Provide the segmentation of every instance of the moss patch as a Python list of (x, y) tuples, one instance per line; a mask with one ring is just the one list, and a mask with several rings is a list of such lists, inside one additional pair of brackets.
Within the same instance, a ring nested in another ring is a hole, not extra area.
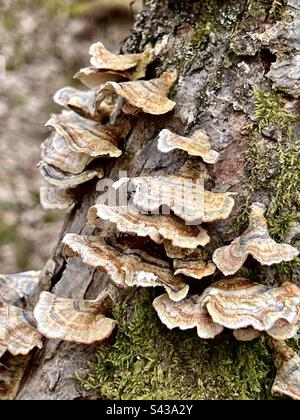
[(231, 334), (225, 333), (214, 340), (208, 341), (199, 339), (195, 330), (185, 331), (176, 330), (170, 331), (161, 324), (151, 304), (152, 299), (146, 291), (143, 295), (115, 308), (114, 315), (119, 322), (119, 330), (114, 344), (100, 347), (96, 356), (96, 360), (89, 365), (90, 371), (88, 376), (84, 378), (77, 377), (87, 390), (97, 390), (103, 399), (149, 399), (153, 400), (162, 399), (270, 399), (271, 384), (274, 377), (274, 368), (271, 356), (268, 351), (263, 338), (251, 343), (239, 343), (232, 339)]
[[(254, 193), (259, 190), (264, 190), (270, 196), (270, 204), (267, 215), (268, 221), (268, 228), (271, 236), (278, 241), (284, 240), (286, 234), (297, 220), (299, 209), (300, 161), (300, 142), (295, 133), (295, 127), (300, 117), (291, 113), (285, 108), (285, 100), (281, 95), (268, 92), (255, 88), (255, 110), (256, 122), (252, 124), (248, 136), (248, 149), (246, 155), (246, 167), (248, 172), (250, 191)], [(293, 276), (293, 268), (299, 264), (299, 258), (291, 262), (277, 265), (276, 269), (279, 280), (291, 280)], [(265, 130), (271, 129), (276, 136), (276, 141), (269, 141), (263, 134)]]

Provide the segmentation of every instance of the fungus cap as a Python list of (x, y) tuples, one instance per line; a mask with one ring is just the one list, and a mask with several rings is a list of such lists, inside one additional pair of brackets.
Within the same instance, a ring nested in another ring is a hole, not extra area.
[(163, 153), (167, 153), (175, 149), (179, 149), (185, 151), (190, 155), (195, 156), (200, 156), (204, 162), (208, 163), (213, 164), (218, 160), (219, 153), (213, 150), (212, 149), (209, 140), (208, 136), (200, 130), (196, 131), (191, 137), (186, 137), (178, 135), (167, 129), (163, 129), (159, 134), (158, 143), (158, 150)]

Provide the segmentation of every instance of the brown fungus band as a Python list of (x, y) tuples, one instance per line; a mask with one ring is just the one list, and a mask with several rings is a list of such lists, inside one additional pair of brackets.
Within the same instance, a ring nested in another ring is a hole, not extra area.
[(18, 355), (23, 355), (27, 354), (35, 347), (42, 348), (42, 335), (37, 331), (32, 314), (28, 311), (16, 307), (0, 300), (0, 345), (2, 348), (2, 352), (5, 349), (15, 356)]
[(107, 244), (103, 238), (81, 236), (74, 234), (67, 234), (63, 240), (65, 247), (65, 251), (68, 256), (79, 255), (85, 264), (95, 268), (102, 269), (107, 272), (114, 284), (119, 287), (125, 288), (131, 286), (155, 287), (160, 286), (165, 288), (172, 300), (181, 300), (187, 295), (189, 288), (180, 276), (174, 276), (170, 266), (166, 261), (152, 257), (143, 251), (126, 249), (122, 252)]
[[(281, 287), (271, 288), (243, 278), (233, 278), (219, 281), (207, 288), (202, 295), (192, 295), (178, 303), (174, 303), (164, 295), (154, 301), (154, 306), (161, 320), (167, 325), (182, 327), (182, 325), (191, 325), (185, 328), (192, 328), (197, 325), (188, 322), (189, 311), (193, 313), (205, 314), (205, 319), (211, 319), (209, 323), (234, 330), (234, 334), (238, 340), (243, 336), (245, 341), (249, 340), (249, 335), (257, 334), (252, 330), (264, 331), (274, 338), (287, 339), (291, 338), (296, 334), (300, 324), (300, 289), (292, 283), (284, 283)], [(241, 329), (252, 327), (248, 334), (242, 334)], [(163, 306), (159, 306), (160, 299), (164, 302)], [(186, 324), (182, 324), (182, 319), (186, 319)]]
[(98, 97), (94, 100), (96, 104), (100, 104), (106, 98), (114, 95), (118, 95), (126, 101), (126, 105), (122, 108), (125, 114), (134, 114), (138, 112), (142, 112), (155, 115), (161, 115), (170, 111), (175, 107), (176, 103), (168, 98), (168, 93), (175, 82), (177, 77), (177, 72), (173, 71), (163, 73), (159, 78), (146, 81), (142, 80), (117, 83), (118, 82), (107, 82), (99, 91)]
[(202, 158), (204, 162), (212, 164), (216, 163), (219, 155), (216, 151), (212, 150), (209, 140), (208, 136), (200, 130), (196, 131), (191, 137), (186, 137), (178, 135), (167, 129), (163, 129), (159, 134), (158, 143), (158, 150), (163, 153), (167, 153), (173, 150), (178, 149), (185, 151), (190, 155), (194, 156), (198, 156)]
[(100, 220), (108, 221), (115, 224), (117, 228), (120, 232), (134, 234), (141, 237), (149, 237), (155, 242), (159, 244), (163, 243), (168, 245), (168, 241), (173, 247), (177, 247), (180, 249), (185, 248), (192, 251), (199, 246), (204, 246), (208, 244), (210, 239), (206, 230), (199, 226), (190, 226), (183, 223), (171, 215), (149, 215), (143, 214), (136, 209), (126, 206), (115, 207), (106, 205), (99, 204), (90, 208), (88, 212), (88, 223), (96, 223)]
[(103, 341), (109, 337), (117, 324), (117, 322), (105, 316), (104, 313), (113, 307), (113, 299), (109, 292), (105, 291), (94, 300), (81, 300), (69, 299), (56, 296), (48, 292), (42, 292), (33, 313), (37, 323), (37, 330), (47, 338), (59, 339), (84, 344), (90, 344)]
[(261, 264), (269, 266), (273, 264), (277, 264), (284, 261), (291, 261), (299, 254), (298, 250), (290, 245), (286, 244), (277, 244), (270, 236), (267, 229), (267, 221), (264, 216), (265, 208), (261, 203), (254, 203), (251, 207), (251, 211), (249, 217), (249, 225), (246, 231), (239, 237), (234, 240), (230, 245), (222, 247), (216, 250), (213, 255), (213, 261), (219, 269), (225, 275), (231, 275), (238, 271), (242, 266), (250, 254)]
[(166, 206), (182, 219), (188, 222), (212, 222), (218, 220), (223, 220), (228, 218), (234, 206), (234, 200), (231, 193), (216, 193), (204, 190), (203, 187), (202, 179), (198, 180), (192, 177), (181, 175), (173, 175), (169, 176), (138, 177), (134, 178), (123, 178), (115, 183), (113, 186), (116, 190), (126, 183), (132, 182), (135, 188), (135, 192), (133, 198), (133, 204), (139, 209), (148, 212), (157, 212), (162, 206)]
[(150, 48), (146, 48), (143, 53), (135, 54), (113, 54), (106, 49), (102, 43), (98, 42), (90, 46), (90, 51), (91, 58), (90, 62), (91, 66), (82, 69), (73, 76), (81, 81), (90, 88), (96, 88), (108, 81), (120, 81), (128, 79), (131, 80), (136, 80), (144, 77), (145, 75), (148, 64), (152, 61), (154, 54), (154, 50)]

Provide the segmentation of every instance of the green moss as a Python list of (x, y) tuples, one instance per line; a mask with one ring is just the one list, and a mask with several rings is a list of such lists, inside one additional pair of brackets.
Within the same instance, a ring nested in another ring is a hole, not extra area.
[(19, 233), (18, 233), (16, 225), (9, 225), (3, 224), (1, 225), (0, 226), (0, 246), (1, 246), (7, 243), (16, 242), (18, 239)]
[(251, 343), (240, 343), (225, 334), (211, 341), (201, 340), (196, 334), (196, 330), (184, 331), (176, 330), (170, 331), (161, 324), (151, 304), (151, 300), (147, 293), (130, 303), (117, 306), (114, 311), (114, 316), (119, 322), (119, 330), (114, 344), (100, 347), (97, 353), (95, 362), (89, 365), (90, 372), (86, 378), (77, 377), (85, 388), (89, 390), (97, 390), (103, 399), (117, 399), (121, 400), (134, 399), (246, 399), (269, 399), (271, 383), (274, 376), (274, 368), (272, 359), (262, 338)]
[(273, 0), (268, 14), (268, 21), (273, 22), (280, 19), (282, 15), (285, 8), (286, 2), (285, 0)]
[(255, 98), (255, 113), (257, 121), (257, 129), (261, 132), (263, 128), (267, 127), (268, 125), (272, 123), (281, 128), (289, 127), (291, 123), (295, 121), (297, 118), (283, 107), (285, 102), (281, 95), (270, 92), (266, 92), (256, 87), (254, 88)]
[(240, 205), (239, 207), (240, 209), (238, 213), (231, 224), (227, 232), (227, 240), (232, 239), (237, 236), (241, 234), (247, 227), (248, 223), (248, 219), (250, 208), (250, 198), (247, 196), (243, 196), (240, 200)]

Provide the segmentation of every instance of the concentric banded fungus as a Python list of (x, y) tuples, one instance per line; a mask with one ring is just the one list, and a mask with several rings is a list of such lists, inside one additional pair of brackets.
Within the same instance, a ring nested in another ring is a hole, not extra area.
[(141, 237), (149, 236), (153, 241), (159, 244), (166, 240), (170, 241), (172, 245), (176, 247), (194, 249), (200, 246), (205, 246), (209, 241), (209, 237), (207, 233), (203, 228), (196, 226), (189, 226), (177, 221), (174, 217), (165, 215), (154, 215), (150, 216), (142, 214), (127, 206), (113, 207), (99, 204), (90, 208), (88, 214), (88, 223), (93, 224), (97, 223), (100, 219), (109, 221), (115, 224), (119, 231), (125, 233), (131, 233)]
[[(261, 284), (255, 283), (247, 279), (237, 277), (230, 279), (218, 281), (206, 289), (201, 298), (202, 303), (206, 307), (214, 322), (231, 329), (245, 328), (250, 326), (259, 331), (265, 331), (272, 336), (272, 327), (280, 320), (284, 320), (294, 326), (299, 325), (300, 319), (300, 290), (296, 285), (286, 282), (281, 287), (271, 288)], [(295, 334), (295, 330), (286, 330), (283, 324), (281, 332), (285, 339), (291, 338)], [(277, 334), (281, 326), (276, 324)]]
[(108, 156), (111, 157), (118, 157), (123, 153), (116, 145), (119, 140), (127, 135), (129, 128), (129, 123), (122, 123), (118, 125), (112, 126), (107, 125), (103, 126), (92, 121), (82, 118), (71, 112), (66, 112), (59, 115), (55, 115), (47, 122), (46, 126), (54, 128), (59, 136), (63, 137), (68, 148), (73, 152), (87, 155), (92, 158)]
[(120, 287), (137, 286), (150, 287), (163, 286), (173, 300), (180, 300), (186, 296), (188, 292), (188, 285), (179, 277), (174, 276), (167, 262), (162, 260), (151, 257), (147, 254), (141, 251), (128, 249), (123, 253), (105, 243), (105, 241), (95, 237), (87, 237), (74, 234), (67, 234), (63, 239), (66, 255), (71, 256), (78, 255), (82, 258), (83, 262), (92, 267), (105, 270), (116, 285)]
[(200, 131), (195, 132), (192, 137), (184, 137), (176, 134), (167, 129), (163, 129), (159, 134), (158, 143), (158, 148), (162, 153), (167, 153), (175, 149), (180, 149), (187, 152), (189, 155), (202, 157), (203, 161), (207, 163), (213, 164), (218, 160), (219, 153), (213, 150), (212, 149), (209, 140), (208, 136), (204, 133)]
[(45, 187), (40, 187), (40, 202), (43, 208), (47, 210), (54, 209), (61, 209), (59, 210), (70, 209), (74, 205), (76, 201), (74, 196), (71, 190), (60, 189), (56, 187)]
[(76, 175), (71, 173), (65, 172), (53, 166), (41, 161), (38, 165), (41, 174), (46, 181), (50, 184), (59, 187), (60, 189), (64, 189), (73, 188), (90, 180), (96, 177), (101, 178), (104, 176), (103, 169), (96, 170), (90, 169), (92, 170), (86, 170), (81, 173)]
[(0, 300), (0, 345), (7, 348), (8, 351), (13, 355), (27, 354), (35, 347), (42, 348), (42, 337), (36, 329), (30, 312), (18, 308), (8, 304)]
[(81, 91), (71, 87), (64, 87), (58, 91), (54, 96), (54, 102), (63, 107), (75, 112), (81, 116), (85, 118), (94, 120), (100, 122), (104, 122), (108, 120), (112, 113), (115, 109), (115, 105), (110, 105), (103, 102), (100, 109), (99, 108), (98, 113), (94, 114), (91, 110), (95, 95), (95, 91), (91, 90), (85, 91)]
[(283, 341), (273, 340), (271, 344), (271, 349), (273, 350), (275, 358), (275, 365), (277, 370), (277, 374), (274, 381), (272, 388), (272, 395), (277, 396), (287, 396), (295, 400), (300, 400), (300, 357)]
[(90, 61), (91, 66), (80, 70), (74, 77), (80, 79), (83, 83), (89, 87), (97, 87), (109, 80), (113, 80), (118, 81), (126, 79), (135, 80), (144, 77), (147, 66), (152, 60), (154, 50), (150, 48), (146, 48), (144, 52), (139, 54), (132, 54), (116, 55), (111, 53), (104, 47), (102, 43), (99, 42), (94, 44), (90, 47), (90, 54), (92, 57)]
[(197, 296), (190, 296), (179, 302), (175, 302), (170, 299), (166, 293), (153, 300), (153, 305), (161, 321), (170, 329), (178, 327), (183, 330), (190, 329), (196, 327), (198, 336), (205, 339), (213, 338), (223, 331), (223, 327), (213, 322), (208, 312), (201, 302), (201, 297)]
[(131, 181), (136, 189), (133, 199), (133, 204), (141, 210), (148, 212), (157, 212), (161, 206), (167, 206), (178, 216), (184, 220), (190, 222), (211, 222), (228, 218), (234, 206), (234, 201), (230, 193), (215, 193), (203, 190), (202, 180), (199, 181), (193, 178), (180, 175), (172, 176), (142, 177), (130, 178), (123, 178), (112, 185), (116, 189)]
[(93, 159), (93, 157), (83, 153), (78, 153), (71, 151), (66, 142), (64, 138), (56, 133), (51, 133), (51, 135), (42, 143), (41, 148), (41, 154), (42, 160), (49, 164), (54, 166), (60, 170), (74, 174), (80, 174)]
[(96, 104), (100, 103), (105, 97), (117, 94), (126, 100), (128, 105), (123, 108), (123, 111), (128, 114), (133, 114), (139, 111), (146, 113), (157, 115), (165, 114), (170, 111), (175, 107), (176, 103), (170, 100), (167, 96), (170, 89), (176, 81), (177, 76), (176, 72), (166, 72), (161, 75), (160, 78), (147, 81), (134, 81), (118, 83), (114, 82), (108, 82), (100, 89), (98, 98), (96, 100)]
[(241, 268), (249, 255), (252, 255), (261, 264), (266, 265), (270, 265), (284, 261), (289, 261), (295, 258), (300, 253), (297, 249), (287, 244), (278, 244), (270, 237), (267, 228), (267, 221), (264, 216), (265, 208), (261, 203), (254, 203), (251, 207), (251, 211), (249, 217), (249, 225), (244, 234), (237, 238), (228, 246), (221, 247), (214, 252), (213, 257), (213, 261), (225, 276), (233, 274)]
[(32, 296), (37, 288), (39, 281), (40, 271), (29, 271), (24, 273), (12, 274), (0, 274), (0, 299), (5, 302), (14, 305), (18, 303), (21, 299), (26, 298)]
[(207, 262), (200, 259), (195, 260), (186, 258), (184, 259), (176, 259), (173, 261), (174, 269), (176, 270), (173, 275), (183, 274), (183, 275), (197, 279), (200, 279), (204, 277), (212, 275), (216, 269), (215, 265), (211, 262)]
[(150, 256), (144, 252), (135, 250), (131, 251), (139, 254), (137, 255), (124, 255), (123, 259), (124, 263), (124, 267), (123, 269), (126, 273), (125, 283), (130, 286), (152, 287), (163, 286), (171, 300), (175, 301), (179, 301), (186, 297), (190, 287), (183, 281), (181, 277), (175, 277), (172, 272), (168, 263), (162, 260)]
[(113, 301), (109, 293), (105, 292), (99, 296), (96, 300), (77, 300), (58, 297), (48, 292), (42, 292), (38, 302), (34, 310), (34, 316), (37, 322), (37, 327), (40, 332), (48, 338), (58, 339), (85, 344), (89, 344), (102, 341), (109, 337), (117, 324), (115, 320), (105, 317), (103, 313), (112, 307)]
[(251, 327), (246, 327), (248, 328), (243, 328), (237, 329), (233, 331), (233, 335), (236, 339), (236, 340), (244, 342), (252, 341), (258, 337), (259, 337), (261, 333), (253, 328)]
[(120, 261), (121, 256), (120, 252), (106, 244), (105, 241), (95, 237), (88, 237), (70, 233), (64, 236), (63, 242), (66, 255), (70, 257), (76, 256), (80, 256), (84, 263), (92, 267), (105, 270), (115, 285), (119, 287), (126, 288), (125, 277)]
[(172, 245), (171, 241), (163, 239), (163, 243), (165, 250), (165, 252), (168, 257), (172, 259), (181, 259), (186, 257), (190, 255), (194, 252), (194, 249), (188, 248), (183, 248), (176, 246)]

